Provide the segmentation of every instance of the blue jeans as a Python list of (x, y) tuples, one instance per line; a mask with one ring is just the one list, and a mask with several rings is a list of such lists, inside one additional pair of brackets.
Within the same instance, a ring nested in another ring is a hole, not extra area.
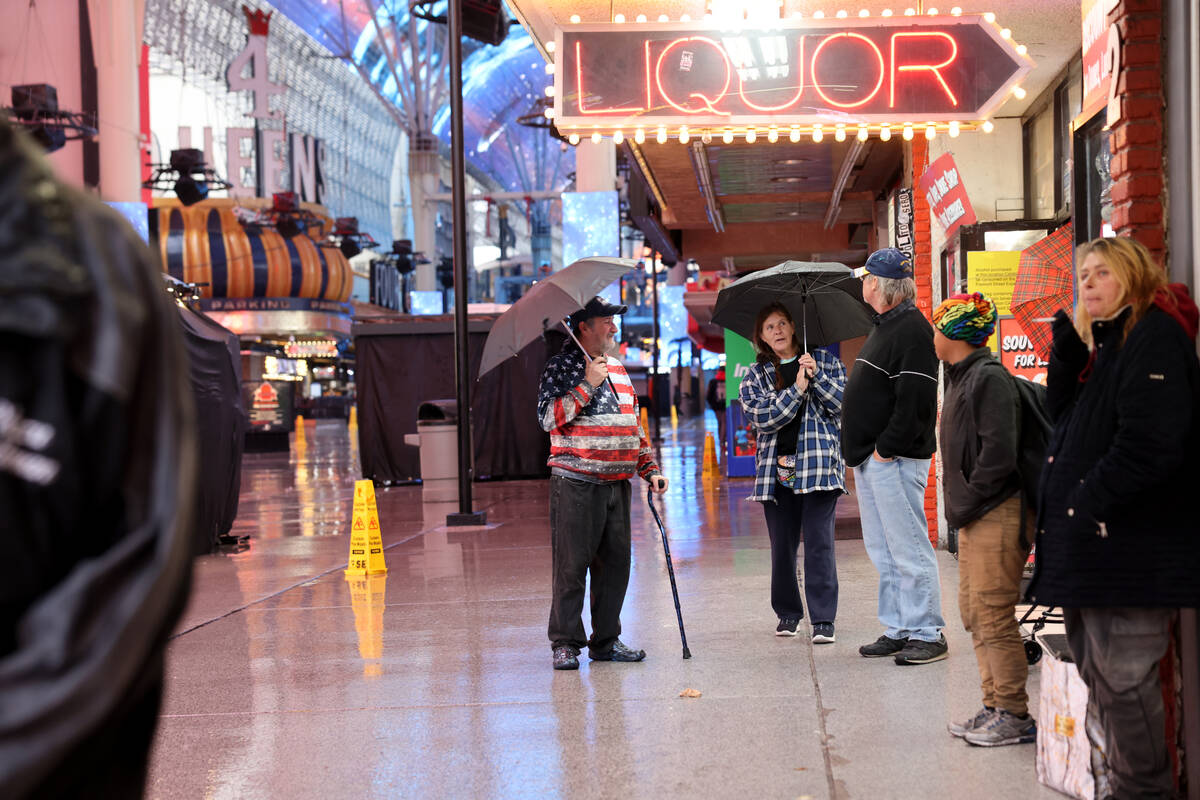
[(930, 463), (929, 459), (896, 458), (889, 462), (878, 462), (872, 457), (854, 469), (856, 491), (860, 513), (864, 545), (880, 576), (878, 607), (878, 616), (887, 636), (894, 639), (910, 638), (930, 642), (938, 641), (945, 623), (941, 614), (939, 573), (934, 552), (928, 536), (928, 525), (924, 510), (924, 499)]

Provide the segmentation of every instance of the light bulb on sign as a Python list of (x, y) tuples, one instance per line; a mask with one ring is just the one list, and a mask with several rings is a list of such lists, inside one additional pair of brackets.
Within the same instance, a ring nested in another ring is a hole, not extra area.
[(603, 140), (601, 135), (598, 131), (593, 133), (591, 136), (591, 142), (594, 144), (598, 144)]
[(636, 22), (643, 23), (647, 22), (647, 18), (645, 14), (639, 14), (636, 18)]
[(836, 13), (836, 17), (840, 19), (844, 19), (848, 17), (848, 12), (845, 10), (840, 10)]
[(712, 140), (712, 134), (710, 130), (706, 129), (701, 133), (701, 139), (702, 143), (706, 144), (711, 144)]
[(905, 10), (905, 16), (916, 16), (916, 10), (910, 7)]
[(880, 141), (886, 142), (890, 140), (891, 136), (891, 129), (889, 125), (883, 125), (880, 129)]
[(801, 136), (801, 132), (798, 126), (792, 126), (789, 134), (789, 138), (791, 142), (795, 143), (800, 141)]
[(623, 131), (618, 129), (614, 133), (612, 138), (614, 145), (619, 145), (623, 142), (624, 138)]
[(663, 23), (667, 22), (669, 21), (669, 17), (665, 14), (661, 14), (658, 18), (658, 22)]
[(933, 140), (936, 135), (936, 129), (934, 125), (931, 124), (926, 126), (925, 131), (925, 138), (928, 140)]
[(996, 15), (992, 12), (988, 12), (984, 14), (984, 19), (989, 23), (994, 24), (996, 19)]
[(823, 129), (821, 125), (814, 125), (811, 136), (814, 143), (818, 143), (822, 141), (824, 136)]
[(679, 130), (678, 137), (680, 144), (687, 144), (690, 139), (690, 135), (687, 126), (681, 126)]
[(684, 23), (692, 21), (691, 20), (690, 15), (686, 14), (683, 14), (680, 18), (680, 22), (684, 22)]
[(838, 125), (835, 131), (835, 140), (839, 142), (844, 142), (846, 139), (846, 132), (844, 126)]
[(548, 108), (544, 110), (544, 116), (549, 119), (554, 119), (555, 113), (553, 108)]
[(748, 128), (745, 135), (745, 142), (752, 144), (757, 140), (757, 134), (755, 128)]
[(813, 19), (824, 19), (825, 15), (821, 9), (813, 13)]
[(935, 8), (929, 8), (926, 13), (930, 16), (934, 16), (938, 15), (938, 10)]
[(863, 125), (858, 127), (856, 134), (856, 138), (861, 142), (866, 142), (869, 137), (869, 130), (867, 126)]
[(1024, 99), (1027, 94), (1026, 90), (1022, 86), (1017, 86), (1013, 88), (1012, 93), (1017, 99)]
[(638, 128), (635, 132), (634, 139), (637, 144), (641, 144), (645, 142), (645, 132), (643, 128)]
[(568, 140), (571, 145), (578, 145), (580, 141), (579, 135), (575, 133), (569, 134)]
[(960, 132), (960, 126), (959, 122), (955, 121), (950, 121), (948, 128), (948, 134), (951, 138), (955, 138), (959, 136)]
[(889, 18), (893, 16), (893, 13), (891, 9), (884, 9), (881, 13), (881, 17)]
[(667, 140), (667, 131), (665, 127), (660, 127), (657, 132), (656, 137), (656, 141), (660, 144), (664, 144)]
[(545, 73), (548, 75), (553, 75), (555, 72), (555, 66), (552, 62), (545, 65)]
[(581, 17), (577, 14), (573, 14), (570, 18), (570, 22), (573, 24), (579, 24), (581, 21)]
[(990, 120), (985, 120), (982, 124), (981, 129), (986, 133), (991, 133), (994, 129), (994, 123)]
[(914, 137), (914, 128), (910, 125), (905, 125), (903, 129), (903, 139), (906, 141), (911, 141)]
[(961, 16), (963, 12), (961, 7), (952, 7), (951, 12), (950, 12), (952, 16)]
[(767, 138), (770, 143), (776, 143), (778, 140), (778, 132), (776, 128), (772, 127), (768, 133)]
[(623, 14), (616, 14), (613, 21), (618, 24), (622, 24), (627, 20)]
[(1023, 56), (1027, 54), (1027, 46), (1023, 44), (1016, 46), (1018, 54)]
[(870, 11), (866, 9), (862, 9), (859, 13), (859, 18), (868, 18), (870, 15)]
[(553, 97), (555, 93), (555, 88), (553, 84), (545, 86), (544, 92), (547, 97)]
[(552, 40), (546, 42), (545, 46), (547, 53), (554, 53), (556, 49), (556, 42)]
[(1000, 32), (1001, 37), (1006, 40), (1011, 38), (1011, 30), (1007, 28), (1003, 28)]
[(732, 144), (734, 137), (733, 130), (726, 128), (722, 135), (722, 141), (726, 144)]

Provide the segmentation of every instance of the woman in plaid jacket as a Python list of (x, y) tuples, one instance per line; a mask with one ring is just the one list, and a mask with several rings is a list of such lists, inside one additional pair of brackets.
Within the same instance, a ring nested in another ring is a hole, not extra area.
[(740, 385), (739, 396), (745, 414), (757, 435), (755, 491), (750, 499), (762, 502), (771, 543), (772, 570), (771, 604), (779, 619), (776, 636), (794, 636), (804, 614), (796, 572), (796, 560), (800, 541), (804, 542), (805, 595), (812, 623), (812, 640), (816, 643), (833, 643), (838, 591), (834, 545), (835, 506), (838, 497), (846, 491), (840, 441), (842, 395), (847, 377), (841, 361), (822, 349), (802, 354), (793, 319), (784, 305), (775, 302), (761, 309), (755, 325), (757, 360)]

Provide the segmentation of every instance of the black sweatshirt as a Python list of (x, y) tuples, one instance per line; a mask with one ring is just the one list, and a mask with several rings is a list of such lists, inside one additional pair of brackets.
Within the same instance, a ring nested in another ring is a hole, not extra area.
[(842, 444), (846, 465), (861, 466), (877, 449), (881, 457), (930, 458), (936, 448), (935, 435), (938, 363), (933, 344), (933, 328), (911, 301), (904, 302), (881, 315), (859, 354), (845, 389), (843, 404)]

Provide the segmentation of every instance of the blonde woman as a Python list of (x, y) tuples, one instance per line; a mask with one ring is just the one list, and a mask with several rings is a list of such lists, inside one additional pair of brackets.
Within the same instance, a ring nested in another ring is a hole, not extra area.
[(1164, 709), (1157, 664), (1168, 647), (1170, 627), (1178, 607), (1200, 607), (1200, 544), (1194, 507), (1188, 501), (1200, 483), (1200, 368), (1195, 351), (1198, 311), (1183, 285), (1171, 284), (1144, 246), (1128, 238), (1098, 239), (1079, 248), (1077, 302), (1074, 325), (1061, 309), (1053, 322), (1053, 348), (1048, 370), (1048, 409), (1056, 425), (1041, 477), (1037, 540), (1037, 569), (1029, 594), (1039, 604), (1063, 607), (1069, 644), (1104, 730), (1115, 797), (1170, 797), (1175, 789), (1164, 734)]

